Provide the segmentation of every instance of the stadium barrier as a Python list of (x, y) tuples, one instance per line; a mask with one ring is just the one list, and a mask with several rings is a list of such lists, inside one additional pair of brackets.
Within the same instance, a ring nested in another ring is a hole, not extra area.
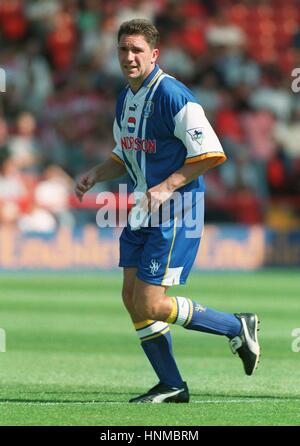
[[(98, 270), (117, 270), (119, 252), (118, 241), (121, 229), (100, 229), (92, 224), (72, 229), (63, 226), (56, 232), (52, 234), (22, 233), (16, 229), (5, 227), (0, 228), (0, 267), (1, 271), (34, 270)], [(275, 266), (286, 267), (300, 267), (300, 231), (275, 231), (260, 225), (249, 226), (241, 225), (206, 225), (200, 248), (194, 266), (194, 270), (239, 270), (246, 271)]]

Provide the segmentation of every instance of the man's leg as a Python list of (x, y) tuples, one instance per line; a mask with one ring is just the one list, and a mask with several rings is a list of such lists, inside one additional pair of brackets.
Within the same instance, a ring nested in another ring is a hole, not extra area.
[(133, 323), (139, 322), (139, 317), (135, 309), (133, 302), (133, 293), (135, 285), (136, 276), (137, 268), (131, 268), (127, 267), (129, 268), (123, 268), (123, 279), (122, 296), (123, 302), (131, 318)]
[[(175, 389), (185, 389), (184, 395), (176, 395), (176, 400), (185, 400), (176, 402), (188, 402), (188, 394), (186, 386), (182, 379), (173, 356), (171, 336), (168, 323), (147, 319), (143, 320), (136, 310), (136, 306), (134, 302), (134, 293), (137, 268), (124, 268), (124, 277), (122, 295), (124, 304), (131, 317), (141, 342), (142, 347), (158, 377), (159, 381), (159, 389), (164, 388), (167, 392), (166, 398), (170, 398), (170, 393), (174, 394)], [(134, 402), (147, 402), (148, 394), (145, 401), (131, 401)]]
[(203, 306), (197, 302), (184, 297), (172, 297), (166, 296), (164, 287), (147, 283), (137, 278), (135, 282), (134, 295), (134, 301), (135, 311), (139, 314), (142, 319), (152, 319), (182, 326), (187, 329), (216, 334), (220, 335), (224, 335), (229, 338), (233, 353), (237, 352), (242, 360), (246, 374), (251, 375), (257, 366), (260, 354), (260, 350), (257, 338), (258, 324), (258, 320), (256, 314), (246, 313), (236, 315), (217, 311)]
[(134, 296), (135, 311), (143, 318), (155, 319), (159, 321), (165, 321), (173, 324), (177, 322), (181, 325), (188, 329), (228, 336), (230, 339), (238, 335), (241, 329), (241, 324), (238, 318), (233, 314), (221, 312), (204, 307), (198, 303), (189, 299), (182, 297), (170, 297), (166, 295), (164, 286), (149, 284), (137, 278), (135, 283)]

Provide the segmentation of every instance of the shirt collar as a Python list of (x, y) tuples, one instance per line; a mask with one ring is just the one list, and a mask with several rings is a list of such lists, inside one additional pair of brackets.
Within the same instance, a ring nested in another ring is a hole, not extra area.
[(159, 64), (155, 64), (154, 68), (150, 73), (145, 79), (142, 84), (141, 87), (147, 87), (148, 85), (155, 76), (159, 70), (160, 69), (158, 65)]

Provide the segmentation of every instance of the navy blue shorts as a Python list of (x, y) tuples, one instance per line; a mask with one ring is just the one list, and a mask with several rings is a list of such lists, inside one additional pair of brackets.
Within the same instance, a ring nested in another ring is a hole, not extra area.
[(125, 227), (120, 237), (120, 267), (133, 267), (137, 268), (137, 277), (141, 280), (151, 284), (171, 286), (185, 283), (195, 260), (199, 246), (203, 229), (204, 211), (204, 204), (197, 218), (197, 225), (193, 228), (186, 226), (184, 220), (179, 222), (176, 218), (169, 221), (168, 228), (161, 225), (154, 227), (145, 227), (137, 230), (133, 230), (129, 227)]

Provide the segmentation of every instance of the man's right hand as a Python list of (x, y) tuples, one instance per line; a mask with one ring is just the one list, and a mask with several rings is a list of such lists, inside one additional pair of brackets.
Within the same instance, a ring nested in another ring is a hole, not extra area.
[(86, 192), (90, 189), (97, 183), (105, 181), (109, 181), (124, 175), (126, 171), (125, 165), (117, 161), (112, 158), (110, 158), (102, 163), (97, 165), (82, 176), (79, 179), (76, 183), (74, 191), (76, 195), (81, 203), (83, 197)]
[(76, 183), (75, 188), (75, 193), (80, 202), (82, 202), (83, 197), (85, 193), (95, 185), (96, 181), (96, 175), (94, 169), (92, 169), (81, 177), (80, 178)]

